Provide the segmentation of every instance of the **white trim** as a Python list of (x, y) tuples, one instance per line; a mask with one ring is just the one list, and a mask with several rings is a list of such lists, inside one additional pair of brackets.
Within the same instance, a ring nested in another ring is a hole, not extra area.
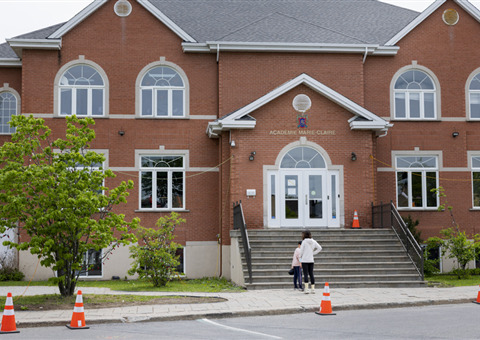
[[(361, 129), (384, 130), (392, 126), (386, 121), (359, 105), (337, 92), (304, 73), (303, 73), (256, 100), (236, 111), (230, 115), (208, 124), (207, 133), (210, 138), (217, 137), (220, 132), (234, 128), (241, 129), (252, 129), (256, 126), (256, 121), (245, 121), (240, 119), (256, 110), (290, 90), (302, 84), (317, 92), (355, 115), (349, 122), (351, 129)], [(369, 122), (361, 121), (353, 121), (358, 116), (365, 118)]]
[(22, 62), (20, 58), (0, 58), (0, 67), (13, 67), (15, 68), (22, 67)]
[[(391, 46), (395, 45), (434, 12), (442, 5), (447, 1), (445, 0), (437, 0), (429, 6), (425, 11), (420, 14), (412, 21), (385, 44), (387, 46)], [(462, 8), (476, 20), (480, 23), (480, 11), (468, 1), (464, 0), (454, 0), (454, 2)]]
[(176, 34), (183, 40), (189, 42), (196, 42), (196, 40), (187, 33), (176, 24), (162, 12), (156, 7), (147, 0), (136, 0), (140, 4), (164, 24)]
[(377, 44), (336, 44), (314, 43), (256, 42), (210, 41), (203, 43), (198, 43), (186, 42), (182, 43), (183, 52), (204, 53), (217, 53), (222, 51), (237, 52), (290, 52), (313, 53), (349, 53), (375, 55), (385, 55), (392, 56), (397, 54), (399, 48), (392, 46), (381, 46)]
[(6, 41), (19, 58), (22, 58), (22, 53), (23, 49), (34, 49), (55, 50), (60, 50), (62, 43), (61, 39), (54, 39), (56, 40), (50, 39), (6, 39)]
[(54, 32), (47, 38), (52, 39), (56, 39), (60, 38), (84, 20), (91, 14), (104, 4), (108, 2), (108, 0), (95, 0), (77, 14), (71, 19)]

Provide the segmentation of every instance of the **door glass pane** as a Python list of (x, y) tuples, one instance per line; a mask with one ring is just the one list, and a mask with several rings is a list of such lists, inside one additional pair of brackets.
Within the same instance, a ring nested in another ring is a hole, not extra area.
[(168, 208), (168, 173), (166, 172), (157, 172), (157, 208)]
[(275, 219), (276, 217), (276, 194), (275, 179), (275, 175), (271, 175), (270, 179), (271, 183), (271, 213), (271, 219)]
[(141, 172), (141, 208), (152, 208), (152, 172)]
[(77, 89), (76, 92), (76, 115), (87, 115), (88, 111), (88, 90), (86, 89)]
[(156, 111), (157, 116), (167, 116), (168, 114), (168, 91), (164, 90), (158, 90), (157, 93), (157, 113)]
[(323, 216), (322, 188), (322, 175), (309, 175), (309, 214), (310, 218), (322, 218)]
[(397, 206), (400, 207), (408, 207), (409, 205), (408, 188), (408, 173), (406, 172), (397, 172)]
[(173, 172), (172, 177), (172, 207), (175, 208), (183, 208), (183, 181), (184, 173), (182, 172)]
[(480, 172), (473, 172), (473, 201), (474, 207), (480, 207)]
[(298, 175), (286, 175), (285, 178), (285, 219), (298, 219), (299, 215), (298, 189)]
[(418, 93), (410, 93), (409, 97), (410, 113), (410, 118), (420, 118), (420, 94)]
[(331, 175), (331, 217), (332, 219), (336, 219), (337, 214), (336, 213), (337, 206), (336, 205), (337, 201), (336, 200), (337, 196), (336, 189), (336, 175)]
[(422, 173), (420, 172), (412, 172), (411, 174), (412, 190), (412, 207), (423, 207), (423, 201), (422, 180)]
[(437, 207), (437, 197), (436, 193), (431, 191), (433, 189), (437, 188), (436, 173), (437, 172), (427, 172), (426, 175), (427, 176), (426, 181), (426, 185), (427, 207)]

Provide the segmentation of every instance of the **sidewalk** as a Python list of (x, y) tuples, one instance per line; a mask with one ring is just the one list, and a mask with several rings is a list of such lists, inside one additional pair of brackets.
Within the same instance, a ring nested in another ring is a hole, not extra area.
[[(233, 293), (195, 293), (173, 292), (128, 292), (112, 291), (107, 288), (82, 287), (81, 289), (84, 296), (88, 294), (104, 294), (167, 295), (220, 297), (228, 300), (224, 302), (196, 304), (158, 305), (128, 306), (121, 308), (90, 309), (85, 304), (85, 314), (87, 325), (96, 323), (121, 322), (158, 321), (205, 318), (221, 318), (225, 317), (281, 314), (318, 311), (322, 299), (323, 287), (317, 287), (316, 294), (305, 294), (292, 289), (270, 290), (258, 290)], [(468, 287), (442, 288), (365, 288), (337, 289), (330, 287), (331, 300), (333, 312), (350, 309), (370, 309), (470, 302), (476, 300), (478, 292), (478, 285)], [(73, 310), (73, 305), (71, 310), (37, 311), (22, 311), (15, 309), (17, 328), (26, 327), (60, 325), (64, 325), (70, 322)], [(57, 287), (34, 287), (28, 288), (24, 295), (53, 294), (59, 292)], [(24, 293), (26, 287), (1, 287), (1, 294), (6, 295), (9, 291), (15, 296)]]

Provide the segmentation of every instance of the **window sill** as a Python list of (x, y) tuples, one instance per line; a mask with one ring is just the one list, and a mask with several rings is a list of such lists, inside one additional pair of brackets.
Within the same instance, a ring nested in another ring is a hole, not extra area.
[(396, 118), (391, 118), (391, 121), (400, 122), (441, 122), (441, 119), (434, 118), (428, 119), (422, 118), (424, 119), (416, 119), (408, 118), (410, 119)]
[(470, 211), (476, 211), (480, 212), (480, 207), (473, 207), (468, 210)]
[(133, 212), (138, 213), (163, 213), (178, 212), (182, 212), (187, 213), (191, 211), (187, 209), (165, 209), (161, 210), (157, 209), (153, 210), (140, 210), (138, 209)]
[(417, 212), (415, 211), (422, 212), (438, 212), (438, 208), (404, 208), (406, 207), (401, 208), (397, 207), (397, 210), (400, 211), (406, 211)]
[(171, 116), (173, 117), (167, 116), (158, 117), (148, 116), (135, 116), (136, 119), (147, 120), (188, 120), (189, 118), (189, 116)]

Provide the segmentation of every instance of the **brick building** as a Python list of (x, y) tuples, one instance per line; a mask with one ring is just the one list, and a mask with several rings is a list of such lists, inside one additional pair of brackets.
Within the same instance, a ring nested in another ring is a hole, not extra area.
[[(134, 179), (136, 190), (121, 211), (130, 219), (139, 216), (144, 226), (153, 226), (158, 217), (176, 210), (188, 221), (178, 229), (176, 241), (184, 245), (184, 271), (188, 277), (217, 276), (231, 277), (229, 232), (232, 228), (232, 202), (242, 201), (248, 228), (350, 228), (354, 210), (358, 211), (361, 227), (371, 227), (371, 205), (392, 200), (402, 214), (419, 220), (423, 238), (436, 235), (440, 229), (449, 226), (447, 212), (437, 212), (440, 201), (429, 189), (442, 186), (455, 210), (457, 222), (469, 233), (478, 233), (477, 221), (480, 206), (480, 142), (480, 53), (475, 32), (480, 31), (480, 12), (467, 1), (438, 0), (421, 14), (373, 0), (355, 1), (248, 1), (96, 0), (68, 22), (10, 39), (0, 46), (0, 141), (9, 141), (12, 131), (7, 122), (14, 113), (44, 118), (58, 136), (64, 129), (66, 115), (90, 116), (96, 119), (94, 149), (106, 154), (106, 166), (118, 174), (116, 181)], [(128, 249), (120, 249), (92, 277), (126, 276)], [(27, 254), (20, 254), (20, 269), (29, 274), (36, 259)], [(52, 273), (45, 269), (36, 277), (48, 277)]]

